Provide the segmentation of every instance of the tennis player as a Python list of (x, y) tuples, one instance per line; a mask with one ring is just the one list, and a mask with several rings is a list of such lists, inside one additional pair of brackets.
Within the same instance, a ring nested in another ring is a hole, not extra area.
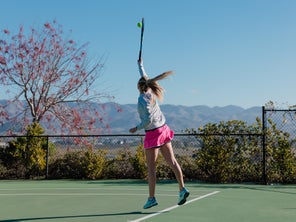
[(189, 191), (184, 186), (183, 174), (180, 166), (175, 158), (171, 142), (174, 136), (174, 132), (166, 125), (166, 120), (156, 100), (162, 101), (163, 97), (163, 88), (159, 85), (157, 81), (164, 79), (173, 73), (171, 71), (162, 73), (154, 78), (149, 79), (144, 69), (144, 67), (141, 58), (138, 62), (139, 70), (141, 77), (138, 82), (137, 86), (140, 93), (138, 100), (138, 111), (141, 122), (135, 127), (129, 130), (130, 133), (135, 133), (136, 131), (144, 129), (145, 131), (144, 147), (145, 151), (148, 170), (149, 198), (143, 208), (147, 209), (152, 207), (158, 205), (155, 195), (156, 177), (156, 162), (159, 150), (168, 164), (172, 169), (179, 184), (179, 196), (178, 205), (183, 205), (186, 201), (186, 199), (189, 195)]

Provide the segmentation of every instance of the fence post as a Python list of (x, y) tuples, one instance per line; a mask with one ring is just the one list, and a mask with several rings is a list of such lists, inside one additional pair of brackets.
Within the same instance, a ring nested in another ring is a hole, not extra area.
[(266, 114), (265, 106), (262, 106), (262, 159), (262, 176), (263, 182), (266, 186), (267, 185), (266, 168)]
[(48, 179), (48, 175), (49, 165), (48, 167), (49, 163), (49, 138), (50, 137), (46, 136), (46, 179)]

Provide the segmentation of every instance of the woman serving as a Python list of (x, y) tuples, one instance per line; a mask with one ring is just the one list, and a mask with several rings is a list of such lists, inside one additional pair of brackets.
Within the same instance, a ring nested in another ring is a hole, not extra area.
[(138, 59), (139, 70), (141, 77), (138, 82), (137, 86), (140, 94), (138, 100), (138, 111), (141, 122), (137, 126), (128, 130), (132, 133), (135, 133), (136, 131), (144, 129), (145, 131), (144, 147), (148, 169), (149, 196), (147, 201), (143, 208), (146, 209), (158, 205), (155, 195), (156, 177), (156, 161), (160, 150), (165, 160), (172, 169), (179, 184), (179, 196), (178, 205), (183, 205), (186, 201), (186, 199), (189, 195), (189, 191), (184, 186), (183, 174), (180, 166), (175, 158), (171, 142), (174, 136), (174, 132), (166, 125), (166, 120), (156, 100), (162, 101), (163, 97), (163, 88), (159, 85), (157, 81), (167, 78), (172, 72), (165, 72), (151, 79), (149, 79), (144, 69), (142, 59)]

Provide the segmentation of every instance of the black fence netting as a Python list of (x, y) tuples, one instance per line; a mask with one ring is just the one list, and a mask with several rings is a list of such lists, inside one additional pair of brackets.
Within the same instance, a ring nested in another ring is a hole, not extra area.
[[(262, 107), (262, 123), (256, 133), (220, 133), (195, 133), (175, 134), (172, 144), (176, 158), (181, 166), (184, 174), (185, 179), (224, 183), (254, 182), (259, 183), (296, 183), (296, 177), (296, 115), (294, 110), (270, 110)], [(31, 178), (64, 179), (147, 179), (147, 173), (143, 143), (144, 135), (92, 135), (62, 136), (58, 135), (29, 137), (25, 136), (0, 136), (0, 179)], [(160, 154), (157, 163), (157, 178), (162, 179), (175, 179), (174, 175)]]
[[(1, 138), (1, 163), (0, 176), (3, 178), (32, 178), (36, 177), (57, 178), (93, 179), (112, 178), (146, 178), (147, 174), (146, 170), (145, 155), (143, 149), (143, 135), (102, 135), (100, 136), (43, 136), (31, 138), (32, 137), (13, 137), (9, 136)], [(176, 134), (172, 142), (173, 147), (176, 158), (181, 166), (186, 179), (216, 182), (240, 182), (247, 181), (262, 182), (262, 139), (261, 135), (242, 134), (232, 135)], [(157, 168), (157, 174), (158, 178), (167, 179), (173, 179), (174, 175), (160, 154), (158, 159)], [(13, 152), (18, 149), (15, 141), (22, 139), (24, 144), (23, 153), (19, 152)], [(36, 144), (41, 147), (38, 155), (36, 150)], [(30, 155), (31, 161), (26, 160)], [(33, 147), (35, 151), (30, 152)]]

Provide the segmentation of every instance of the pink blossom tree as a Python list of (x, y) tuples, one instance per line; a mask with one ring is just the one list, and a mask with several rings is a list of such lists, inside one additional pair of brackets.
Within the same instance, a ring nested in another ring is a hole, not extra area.
[[(61, 26), (55, 21), (44, 25), (41, 31), (31, 28), (27, 33), (21, 25), (17, 35), (12, 35), (10, 31), (5, 29), (0, 36), (0, 83), (1, 91), (5, 90), (5, 94), (9, 97), (4, 104), (0, 105), (0, 127), (9, 122), (11, 126), (15, 123), (21, 124), (23, 130), (28, 124), (36, 122), (41, 123), (46, 130), (62, 134), (69, 133), (75, 134), (90, 133), (98, 133), (100, 129), (108, 127), (105, 122), (104, 109), (99, 108), (93, 104), (99, 104), (103, 98), (112, 99), (109, 95), (96, 90), (99, 86), (98, 77), (99, 79), (103, 66), (103, 57), (96, 61), (88, 59), (86, 50), (87, 44), (79, 45), (73, 40), (65, 37)], [(14, 128), (10, 126), (9, 133), (16, 133)], [(17, 109), (10, 113), (8, 107), (13, 107)]]

